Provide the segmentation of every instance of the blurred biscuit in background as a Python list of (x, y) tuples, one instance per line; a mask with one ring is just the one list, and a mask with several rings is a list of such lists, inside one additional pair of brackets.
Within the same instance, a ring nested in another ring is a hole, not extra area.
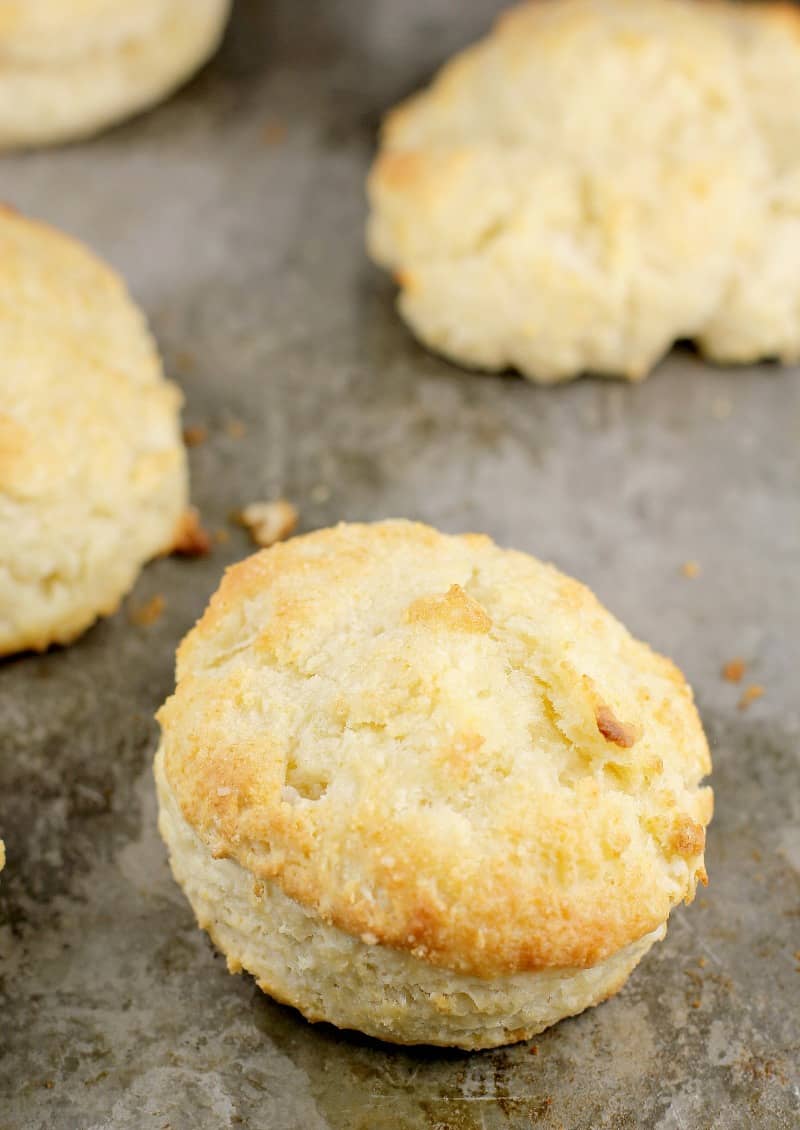
[(726, 363), (800, 359), (800, 118), (800, 11), (788, 4), (697, 3), (692, 0), (541, 0), (508, 10), (487, 37), (447, 62), (430, 86), (388, 114), (382, 133), (380, 151), (369, 178), (368, 246), (375, 261), (392, 271), (400, 289), (399, 310), (419, 338), (431, 348), (466, 366), (492, 370), (512, 368), (541, 383), (568, 379), (585, 372), (642, 379), (677, 339), (693, 339), (708, 358)]
[(230, 0), (0, 0), (0, 148), (39, 146), (88, 136), (164, 99), (207, 60), (219, 44), (230, 9)]

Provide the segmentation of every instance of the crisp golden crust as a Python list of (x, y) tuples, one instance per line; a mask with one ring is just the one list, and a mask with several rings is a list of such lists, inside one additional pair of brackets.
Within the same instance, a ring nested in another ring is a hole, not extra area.
[(800, 15), (794, 5), (682, 0), (536, 0), (509, 9), (487, 37), (446, 63), (430, 86), (388, 114), (368, 184), (371, 207), (367, 236), (371, 257), (392, 271), (400, 287), (399, 310), (426, 344), (465, 365), (491, 369), (512, 367), (540, 382), (563, 380), (587, 371), (640, 379), (679, 338), (693, 338), (711, 359), (750, 362), (769, 355), (790, 361), (800, 357), (798, 234), (794, 218), (800, 205), (800, 123), (794, 108), (800, 98)]
[(163, 378), (158, 356), (143, 319), (118, 276), (76, 241), (7, 209), (0, 209), (0, 586), (0, 654), (69, 642), (97, 618), (114, 610), (147, 559), (173, 547), (187, 495), (186, 461), (179, 428), (180, 393)]
[(231, 0), (78, 0), (0, 0), (0, 148), (43, 145), (86, 136), (158, 102), (186, 80), (216, 49), (227, 21)]
[[(176, 691), (160, 711), (166, 775), (186, 818), (217, 858), (230, 857), (343, 931), (410, 952), (436, 965), (481, 976), (542, 968), (593, 965), (659, 926), (679, 899), (690, 899), (703, 870), (703, 831), (711, 816), (711, 792), (698, 786), (710, 768), (708, 750), (688, 686), (674, 666), (628, 635), (586, 588), (526, 555), (499, 549), (486, 538), (448, 537), (427, 527), (399, 521), (327, 529), (260, 552), (229, 570), (202, 619), (179, 648)], [(614, 740), (597, 723), (601, 707), (637, 736), (633, 745)]]
[(600, 1002), (618, 990), (638, 961), (666, 931), (666, 923), (594, 967), (575, 969), (548, 969), (483, 978), (443, 969), (404, 951), (343, 932), (287, 897), (276, 880), (258, 879), (232, 860), (216, 859), (183, 817), (165, 775), (163, 753), (157, 753), (154, 766), (159, 806), (158, 827), (168, 849), (172, 871), (194, 910), (198, 922), (225, 955), (230, 972), (246, 970), (254, 975), (260, 988), (278, 1000), (298, 1008), (309, 1021), (325, 1021), (397, 1043), (424, 1043), (473, 1049), (491, 1047), (529, 1038), (563, 1018)]

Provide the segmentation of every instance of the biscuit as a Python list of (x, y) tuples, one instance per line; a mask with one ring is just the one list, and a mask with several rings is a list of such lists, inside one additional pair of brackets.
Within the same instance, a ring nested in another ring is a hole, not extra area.
[(399, 310), (423, 343), (466, 366), (495, 370), (514, 368), (538, 382), (555, 382), (589, 372), (640, 380), (678, 339), (692, 338), (709, 358), (725, 362), (800, 358), (800, 224), (800, 128), (791, 109), (800, 97), (800, 14), (789, 4), (694, 3), (687, 0), (537, 0), (507, 11), (487, 38), (458, 55), (443, 68), (430, 87), (389, 113), (382, 132), (381, 149), (369, 177), (368, 247), (374, 260), (392, 271), (400, 287)]
[(89, 136), (162, 100), (194, 73), (216, 51), (230, 11), (230, 0), (80, 0), (0, 0), (0, 148), (46, 145)]
[(118, 276), (80, 244), (46, 226), (3, 209), (0, 213), (0, 580), (0, 655), (71, 641), (98, 617), (113, 612), (149, 557), (172, 549), (183, 528), (187, 502), (187, 472), (179, 416), (181, 398), (177, 388), (164, 380), (158, 355), (144, 320)]
[(689, 689), (677, 668), (631, 637), (585, 587), (527, 555), (500, 549), (483, 536), (449, 537), (423, 525), (396, 521), (342, 526), (282, 542), (235, 565), (178, 651), (176, 691), (159, 712), (163, 740), (155, 761), (162, 831), (175, 877), (232, 970), (247, 969), (265, 991), (316, 1019), (396, 1042), (488, 1047), (524, 1038), (615, 993), (652, 943), (663, 935), (671, 908), (704, 881), (704, 841), (713, 795), (699, 783), (710, 770), (709, 752)]

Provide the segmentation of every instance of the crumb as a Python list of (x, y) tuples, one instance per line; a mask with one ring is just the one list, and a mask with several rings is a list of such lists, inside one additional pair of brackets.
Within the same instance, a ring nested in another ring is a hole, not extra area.
[(244, 422), (236, 418), (229, 418), (225, 423), (224, 428), (226, 435), (233, 439), (240, 439), (245, 436), (247, 430)]
[(264, 143), (271, 146), (282, 144), (286, 137), (286, 127), (281, 121), (275, 118), (271, 118), (264, 125), (261, 136)]
[(738, 683), (742, 680), (746, 670), (746, 665), (744, 660), (737, 657), (725, 663), (722, 669), (722, 676), (727, 682)]
[(212, 535), (212, 541), (216, 544), (227, 544), (230, 540), (230, 534), (227, 529), (220, 527), (215, 530)]
[(164, 612), (166, 607), (166, 602), (165, 597), (161, 594), (155, 594), (152, 598), (141, 605), (130, 610), (129, 615), (130, 622), (138, 626), (149, 626), (155, 623), (160, 619)]
[(704, 968), (707, 964), (707, 959), (703, 956), (697, 959), (697, 963), (700, 968)]
[(206, 427), (202, 425), (192, 425), (184, 428), (183, 433), (183, 440), (187, 447), (191, 447), (198, 446), (206, 442), (208, 438), (208, 431)]
[(719, 396), (712, 401), (711, 408), (711, 413), (714, 419), (721, 420), (727, 419), (732, 413), (733, 406), (731, 402), (727, 397)]
[(180, 351), (175, 356), (175, 367), (179, 373), (186, 373), (190, 372), (194, 369), (196, 362), (194, 355), (187, 351)]
[(538, 1045), (534, 1044), (529, 1048), (529, 1054), (534, 1056), (538, 1056), (539, 1052)]
[(696, 999), (691, 1002), (691, 1007), (694, 1009), (700, 1009), (701, 1005), (701, 1001), (698, 999)]
[(201, 525), (198, 512), (195, 507), (190, 507), (184, 514), (179, 525), (173, 550), (176, 554), (184, 556), (204, 556), (210, 552), (211, 544), (210, 538)]
[(755, 862), (760, 863), (762, 859), (761, 851), (756, 850), (752, 850), (751, 857)]
[(746, 709), (755, 701), (762, 697), (765, 692), (765, 688), (759, 684), (749, 684), (740, 697), (738, 705), (740, 710)]
[(687, 560), (681, 567), (681, 571), (684, 576), (690, 579), (698, 577), (701, 572), (701, 566), (697, 561), (691, 560)]
[(330, 487), (324, 483), (317, 483), (312, 488), (310, 492), (311, 501), (316, 504), (321, 504), (327, 502), (330, 498), (332, 493)]
[(283, 498), (269, 502), (254, 502), (245, 507), (238, 516), (239, 522), (248, 529), (253, 540), (257, 545), (266, 548), (290, 536), (298, 524), (299, 515), (295, 507)]

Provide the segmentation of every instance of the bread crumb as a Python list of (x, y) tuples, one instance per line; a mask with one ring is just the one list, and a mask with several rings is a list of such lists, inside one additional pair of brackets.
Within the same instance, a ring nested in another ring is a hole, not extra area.
[(220, 527), (215, 530), (212, 535), (212, 539), (215, 544), (227, 544), (230, 540), (230, 534), (228, 530), (223, 527)]
[(534, 1044), (529, 1048), (529, 1054), (534, 1056), (538, 1056), (539, 1052), (538, 1045)]
[(722, 676), (726, 681), (734, 683), (739, 683), (742, 679), (746, 670), (746, 664), (743, 659), (737, 657), (725, 663), (722, 668)]
[(161, 594), (155, 594), (152, 598), (141, 605), (130, 610), (129, 617), (130, 622), (138, 626), (150, 626), (159, 620), (165, 611), (166, 605), (165, 597)]
[(175, 356), (175, 368), (180, 373), (186, 373), (190, 372), (194, 369), (196, 362), (194, 355), (187, 351), (180, 351)]
[(211, 541), (208, 534), (202, 527), (197, 509), (191, 506), (184, 514), (179, 525), (173, 550), (176, 554), (184, 556), (203, 556), (209, 553), (211, 548)]
[(684, 576), (690, 579), (698, 577), (702, 571), (699, 562), (692, 560), (687, 560), (681, 567), (681, 571)]
[(299, 518), (297, 509), (284, 498), (268, 502), (254, 502), (245, 507), (237, 517), (240, 523), (247, 528), (255, 544), (265, 548), (289, 537), (297, 526)]
[(744, 691), (739, 701), (738, 705), (740, 710), (748, 708), (750, 704), (762, 697), (765, 692), (765, 688), (759, 684), (750, 684)]
[(208, 438), (208, 431), (206, 427), (202, 425), (191, 425), (184, 428), (183, 433), (183, 440), (187, 447), (191, 447), (198, 446), (206, 442)]
[(275, 118), (271, 118), (265, 124), (262, 131), (262, 139), (265, 144), (272, 146), (281, 144), (285, 140), (286, 134), (286, 127), (281, 121)]
[(229, 418), (224, 425), (225, 432), (228, 437), (237, 440), (243, 438), (246, 434), (247, 430), (244, 422), (237, 418)]

